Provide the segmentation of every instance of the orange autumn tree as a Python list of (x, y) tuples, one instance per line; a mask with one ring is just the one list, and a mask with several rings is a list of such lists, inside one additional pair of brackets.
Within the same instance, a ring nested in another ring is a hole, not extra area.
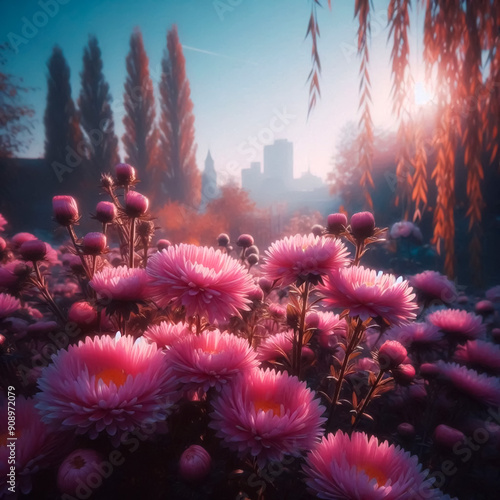
[[(462, 2), (458, 0), (416, 0), (412, 6), (418, 10), (422, 4), (425, 10), (423, 54), (427, 75), (436, 74), (439, 92), (433, 143), (436, 158), (431, 177), (438, 189), (433, 223), (434, 231), (432, 240), (439, 252), (444, 248), (446, 273), (453, 278), (455, 271), (455, 167), (463, 150), (463, 160), (467, 173), (468, 218), (469, 222), (471, 261), (476, 271), (480, 270), (482, 209), (484, 204), (481, 185), (484, 174), (483, 163), (493, 164), (498, 157), (500, 109), (500, 5), (497, 0), (487, 0)], [(413, 213), (414, 219), (419, 219), (428, 202), (427, 155), (424, 143), (423, 125), (419, 116), (413, 117), (409, 112), (413, 82), (409, 68), (410, 52), (408, 34), (411, 27), (409, 12), (412, 7), (411, 0), (390, 0), (388, 8), (389, 39), (392, 43), (393, 110), (399, 121), (398, 140), (399, 147), (396, 158), (397, 189), (396, 202), (402, 205), (404, 216)], [(360, 139), (366, 147), (360, 156), (359, 166), (362, 170), (362, 186), (367, 194), (371, 176), (369, 157), (371, 143), (369, 109), (370, 101), (368, 59), (368, 48), (370, 28), (370, 14), (373, 4), (370, 0), (355, 0), (354, 13), (358, 20), (358, 54), (361, 58), (360, 77)], [(321, 4), (321, 0), (312, 0), (312, 10), (307, 33), (311, 38), (313, 61), (310, 77), (319, 75), (320, 64), (318, 46), (319, 27), (316, 7)], [(317, 78), (310, 87), (310, 108), (314, 107), (319, 90)], [(489, 155), (488, 162), (483, 161), (485, 153)], [(368, 192), (366, 199), (369, 206), (371, 199)]]

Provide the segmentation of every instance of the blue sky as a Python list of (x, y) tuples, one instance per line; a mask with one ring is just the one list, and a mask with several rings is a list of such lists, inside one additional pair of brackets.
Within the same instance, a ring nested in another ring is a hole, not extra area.
[[(252, 161), (262, 161), (262, 147), (274, 139), (285, 138), (294, 142), (295, 176), (309, 168), (324, 178), (329, 170), (339, 131), (346, 122), (357, 119), (358, 97), (358, 60), (355, 53), (357, 22), (353, 19), (354, 0), (334, 1), (332, 10), (320, 9), (320, 53), (323, 70), (321, 82), (322, 97), (312, 115), (307, 120), (308, 90), (306, 79), (310, 69), (310, 41), (304, 39), (311, 5), (309, 0), (141, 0), (49, 0), (53, 17), (43, 15), (43, 0), (7, 1), (0, 2), (0, 40), (16, 42), (26, 29), (26, 19), (41, 26), (16, 46), (17, 54), (10, 55), (6, 71), (23, 78), (25, 85), (36, 88), (24, 100), (36, 109), (34, 138), (24, 156), (41, 156), (43, 152), (43, 116), (46, 93), (46, 63), (54, 44), (60, 45), (70, 66), (73, 98), (78, 98), (83, 49), (90, 33), (97, 35), (103, 55), (104, 72), (112, 93), (116, 127), (119, 137), (123, 132), (123, 87), (126, 75), (125, 64), (130, 34), (135, 26), (141, 27), (156, 89), (159, 79), (161, 58), (166, 46), (166, 32), (176, 23), (186, 59), (194, 106), (198, 164), (201, 168), (209, 147), (221, 181), (240, 178), (239, 171)], [(377, 1), (372, 24), (372, 56), (373, 118), (376, 125), (387, 128), (391, 122), (389, 92), (390, 88), (389, 51), (387, 47), (386, 13), (387, 1)], [(417, 40), (412, 40), (412, 49), (417, 49)]]

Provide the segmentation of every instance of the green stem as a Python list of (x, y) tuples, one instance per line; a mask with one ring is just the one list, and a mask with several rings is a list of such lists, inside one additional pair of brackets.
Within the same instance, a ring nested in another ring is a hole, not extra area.
[(37, 286), (52, 312), (56, 315), (63, 325), (66, 321), (66, 319), (59, 307), (54, 300), (50, 292), (40, 271), (38, 263), (39, 262), (33, 261), (34, 268), (37, 279)]
[(301, 378), (301, 364), (302, 358), (301, 353), (303, 345), (303, 339), (305, 328), (305, 321), (307, 310), (307, 306), (310, 287), (309, 282), (306, 278), (304, 285), (304, 289), (302, 295), (302, 307), (299, 326), (298, 330), (297, 341), (295, 352), (296, 360), (295, 358), (296, 374), (299, 379)]
[(361, 408), (357, 413), (352, 428), (354, 430), (359, 422), (361, 417), (363, 414), (372, 396), (374, 391), (378, 385), (382, 377), (385, 372), (382, 369), (378, 374), (377, 378), (372, 386), (369, 391), (367, 395), (363, 401)]
[(363, 321), (358, 317), (357, 323), (354, 329), (352, 336), (346, 349), (345, 355), (337, 381), (334, 395), (332, 400), (328, 419), (326, 429), (329, 429), (334, 417), (337, 405), (344, 379), (345, 374), (351, 355), (358, 344), (363, 332)]
[(130, 227), (129, 248), (129, 266), (130, 268), (134, 268), (134, 258), (135, 236), (135, 219), (133, 216), (130, 221)]
[(89, 272), (88, 267), (83, 254), (81, 253), (76, 241), (76, 236), (72, 225), (68, 226), (67, 226), (69, 234), (76, 252), (78, 256), (79, 256), (86, 276), (89, 281), (92, 279)]

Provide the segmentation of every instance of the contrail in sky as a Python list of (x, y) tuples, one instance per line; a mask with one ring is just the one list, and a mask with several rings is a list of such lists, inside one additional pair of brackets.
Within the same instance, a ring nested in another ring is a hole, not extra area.
[(214, 56), (238, 61), (243, 62), (254, 65), (258, 65), (255, 62), (247, 60), (237, 58), (214, 52), (185, 45), (182, 45), (183, 49), (189, 50)]

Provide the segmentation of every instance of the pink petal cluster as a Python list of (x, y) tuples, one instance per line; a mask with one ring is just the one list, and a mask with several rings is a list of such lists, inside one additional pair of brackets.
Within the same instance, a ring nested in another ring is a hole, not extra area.
[(299, 281), (309, 279), (316, 282), (324, 276), (341, 267), (348, 265), (348, 251), (344, 244), (338, 239), (321, 237), (310, 234), (306, 236), (297, 234), (274, 242), (266, 252), (267, 256), (262, 271), (268, 279), (275, 281), (281, 286), (287, 286)]
[(262, 340), (257, 349), (257, 353), (259, 361), (274, 361), (280, 358), (284, 358), (286, 356), (290, 356), (293, 348), (293, 339), (294, 335), (293, 330), (287, 331), (271, 335)]
[(96, 273), (90, 283), (92, 287), (101, 298), (119, 301), (140, 301), (148, 298), (148, 277), (144, 269), (136, 268), (129, 268), (125, 266), (108, 267)]
[(500, 379), (497, 377), (491, 377), (484, 374), (480, 374), (476, 371), (454, 363), (446, 363), (442, 361), (438, 361), (436, 365), (440, 376), (454, 387), (458, 391), (483, 404), (494, 406), (500, 406)]
[(335, 500), (339, 499), (380, 500), (392, 500), (441, 498), (432, 488), (432, 481), (426, 479), (426, 475), (416, 457), (396, 446), (390, 445), (387, 441), (379, 442), (375, 436), (369, 437), (364, 433), (355, 432), (350, 436), (340, 431), (323, 438), (321, 443), (308, 454), (306, 463), (303, 468), (306, 475), (305, 481), (309, 488), (318, 498)]
[(345, 337), (347, 333), (347, 324), (344, 318), (341, 319), (339, 315), (332, 312), (317, 311), (317, 312), (309, 313), (306, 317), (306, 327), (316, 327), (315, 336), (318, 340), (319, 345), (324, 348), (333, 347), (338, 343), (338, 337)]
[(393, 337), (407, 347), (412, 346), (420, 346), (436, 344), (437, 342), (441, 341), (444, 335), (439, 329), (438, 327), (432, 324), (424, 322), (414, 322), (411, 323), (392, 328), (388, 334)]
[(360, 266), (353, 266), (348, 268), (340, 269), (325, 280), (325, 285), (320, 287), (320, 291), (325, 297), (325, 302), (334, 307), (342, 309), (348, 309), (351, 317), (359, 316), (363, 321), (369, 318), (382, 318), (390, 324), (397, 325), (413, 320), (416, 316), (417, 305), (414, 301), (415, 295), (407, 282), (401, 278), (396, 279), (393, 275), (380, 273)]
[(418, 293), (421, 298), (426, 301), (433, 300), (438, 300), (444, 303), (448, 304), (454, 301), (458, 296), (454, 283), (445, 276), (438, 272), (428, 270), (413, 276), (409, 279), (411, 285)]
[(38, 383), (41, 392), (36, 395), (37, 407), (41, 414), (44, 422), (55, 425), (60, 429), (73, 429), (78, 433), (88, 433), (92, 440), (101, 432), (106, 431), (109, 436), (119, 435), (121, 431), (131, 431), (144, 425), (165, 419), (177, 396), (177, 382), (166, 362), (163, 352), (157, 349), (156, 345), (139, 340), (135, 342), (133, 338), (118, 335), (89, 338), (58, 352), (53, 358), (53, 363), (44, 369)]
[(454, 356), (456, 361), (474, 368), (478, 368), (495, 373), (500, 374), (500, 346), (481, 340), (468, 340), (464, 346), (458, 346)]
[(407, 238), (411, 236), (418, 240), (422, 240), (422, 234), (419, 228), (409, 221), (401, 221), (395, 223), (390, 229), (389, 235), (390, 234), (391, 239)]
[(191, 334), (172, 344), (171, 348), (166, 353), (167, 364), (172, 368), (174, 374), (187, 390), (200, 388), (206, 392), (212, 387), (220, 391), (225, 384), (235, 377), (252, 369), (258, 365), (255, 351), (249, 345), (247, 340), (228, 333), (222, 333), (218, 330), (204, 331), (199, 335)]
[(150, 289), (153, 298), (161, 308), (170, 304), (176, 307), (184, 306), (188, 316), (198, 315), (206, 318), (213, 323), (217, 321), (222, 322), (234, 315), (240, 316), (239, 310), (248, 310), (248, 305), (250, 301), (248, 297), (254, 286), (252, 278), (241, 264), (230, 256), (212, 248), (181, 244), (161, 251), (154, 254), (148, 261), (147, 270), (150, 280)]
[(0, 232), (3, 232), (5, 229), (6, 224), (7, 226), (7, 220), (2, 216), (4, 215), (0, 214)]
[(442, 332), (466, 339), (476, 339), (485, 334), (485, 326), (482, 321), (481, 317), (463, 310), (453, 309), (444, 309), (433, 312), (427, 316), (427, 320), (432, 324), (439, 328)]
[(57, 484), (60, 492), (67, 495), (77, 495), (78, 488), (86, 484), (90, 474), (96, 474), (96, 470), (105, 459), (97, 452), (91, 449), (77, 449), (67, 456), (59, 467), (57, 477)]
[(155, 342), (159, 348), (169, 348), (177, 341), (193, 333), (185, 323), (179, 323), (175, 324), (170, 322), (162, 321), (159, 325), (150, 325), (144, 333), (144, 338), (150, 342)]
[(212, 422), (208, 425), (215, 430), (218, 437), (223, 439), (223, 443), (231, 449), (236, 451), (240, 457), (253, 456), (261, 467), (269, 461), (280, 461), (285, 455), (300, 456), (303, 451), (309, 450), (316, 446), (322, 433), (322, 425), (325, 420), (322, 416), (324, 410), (313, 392), (302, 382), (286, 373), (278, 373), (273, 370), (256, 369), (226, 385), (222, 391), (213, 402)]
[(60, 452), (68, 441), (68, 436), (59, 431), (54, 433), (43, 423), (34, 405), (34, 400), (18, 396), (15, 401), (15, 407), (9, 406), (9, 410), (15, 409), (15, 433), (16, 441), (7, 441), (8, 434), (7, 401), (5, 397), (0, 397), (0, 411), (3, 417), (0, 421), (0, 498), (10, 498), (7, 489), (10, 485), (7, 483), (10, 466), (8, 462), (10, 451), (8, 444), (15, 443), (15, 476), (16, 482), (15, 491), (27, 494), (32, 490), (31, 475), (42, 469), (52, 466), (57, 459)]
[(21, 303), (17, 298), (5, 293), (0, 293), (0, 319), (7, 317), (17, 310), (21, 307)]

